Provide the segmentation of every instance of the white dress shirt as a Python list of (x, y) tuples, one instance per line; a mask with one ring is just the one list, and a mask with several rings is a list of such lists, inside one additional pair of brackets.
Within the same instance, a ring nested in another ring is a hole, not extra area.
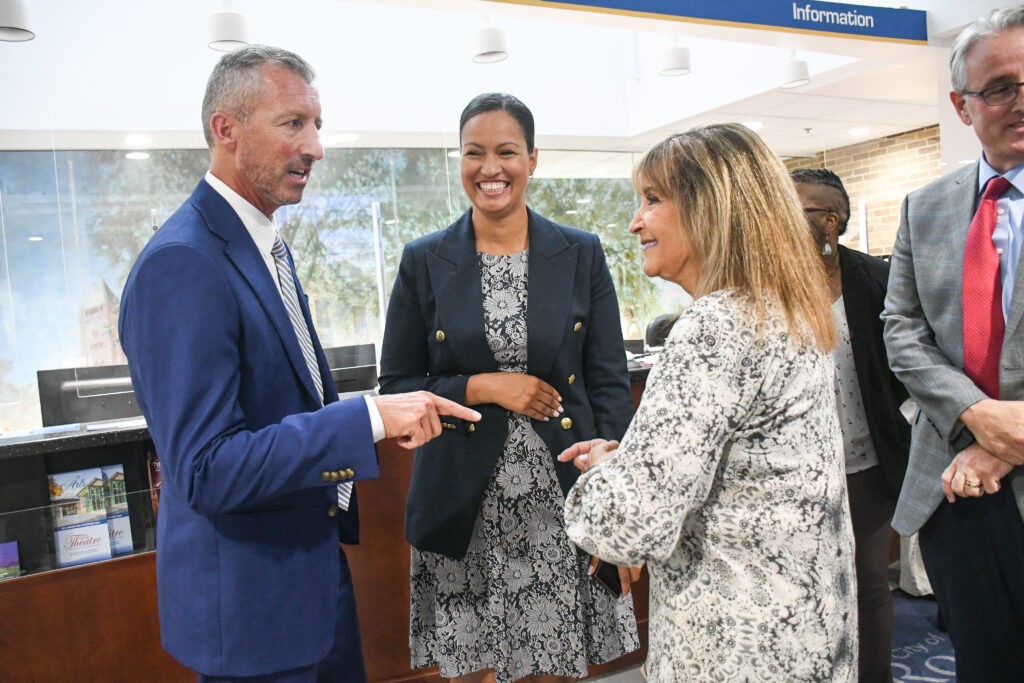
[[(280, 294), (280, 286), (275, 259), (271, 252), (272, 247), (279, 234), (276, 224), (273, 219), (268, 217), (209, 171), (205, 175), (206, 182), (229, 203), (236, 213), (253, 240), (273, 280), (277, 285)], [(370, 419), (374, 441), (377, 442), (385, 438), (386, 432), (380, 412), (370, 394), (365, 394), (364, 398)]]

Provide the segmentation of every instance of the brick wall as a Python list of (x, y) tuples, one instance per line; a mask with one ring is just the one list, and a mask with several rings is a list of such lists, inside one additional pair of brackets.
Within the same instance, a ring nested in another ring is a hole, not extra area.
[(910, 191), (916, 189), (941, 176), (946, 170), (941, 167), (939, 129), (937, 125), (820, 153), (812, 157), (786, 159), (788, 169), (827, 167), (841, 178), (850, 197), (851, 213), (848, 230), (841, 240), (852, 248), (861, 249), (858, 226), (858, 204), (865, 201), (869, 254), (884, 255), (890, 253), (899, 223), (899, 213), (903, 198)]

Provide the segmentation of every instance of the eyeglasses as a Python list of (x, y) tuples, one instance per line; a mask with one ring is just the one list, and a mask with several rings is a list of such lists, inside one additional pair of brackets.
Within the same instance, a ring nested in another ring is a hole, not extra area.
[(962, 95), (969, 96), (980, 97), (985, 104), (989, 106), (998, 106), (1008, 104), (1016, 100), (1020, 87), (1024, 86), (1024, 82), (1008, 83), (995, 85), (984, 89), (980, 91), (961, 91)]

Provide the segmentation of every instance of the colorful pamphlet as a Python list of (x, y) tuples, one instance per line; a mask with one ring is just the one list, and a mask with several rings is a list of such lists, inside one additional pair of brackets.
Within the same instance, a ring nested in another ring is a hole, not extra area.
[(153, 450), (147, 450), (147, 459), (151, 501), (154, 520), (156, 518), (158, 511), (160, 491), (162, 486), (162, 480), (161, 463), (157, 453)]
[(0, 543), (0, 580), (19, 576), (21, 572), (19, 558), (17, 541), (9, 541), (11, 542)]
[(123, 464), (101, 467), (103, 479), (106, 506), (107, 520), (111, 551), (114, 556), (133, 552), (133, 542), (130, 522)]
[(106, 498), (102, 471), (99, 467), (48, 475), (52, 514), (53, 518), (56, 559), (59, 567), (70, 567), (111, 557), (110, 536), (107, 525)]

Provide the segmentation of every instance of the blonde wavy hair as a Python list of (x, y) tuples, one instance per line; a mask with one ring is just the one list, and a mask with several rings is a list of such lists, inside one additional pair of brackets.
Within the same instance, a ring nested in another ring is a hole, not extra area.
[(640, 193), (645, 187), (674, 204), (701, 268), (694, 298), (722, 289), (734, 289), (749, 294), (760, 320), (765, 318), (767, 301), (775, 300), (784, 312), (791, 337), (803, 343), (811, 343), (828, 352), (836, 343), (837, 332), (832, 314), (829, 284), (794, 186), (782, 162), (755, 133), (744, 126), (730, 123), (702, 126), (669, 137), (648, 150), (634, 171), (633, 182)]

